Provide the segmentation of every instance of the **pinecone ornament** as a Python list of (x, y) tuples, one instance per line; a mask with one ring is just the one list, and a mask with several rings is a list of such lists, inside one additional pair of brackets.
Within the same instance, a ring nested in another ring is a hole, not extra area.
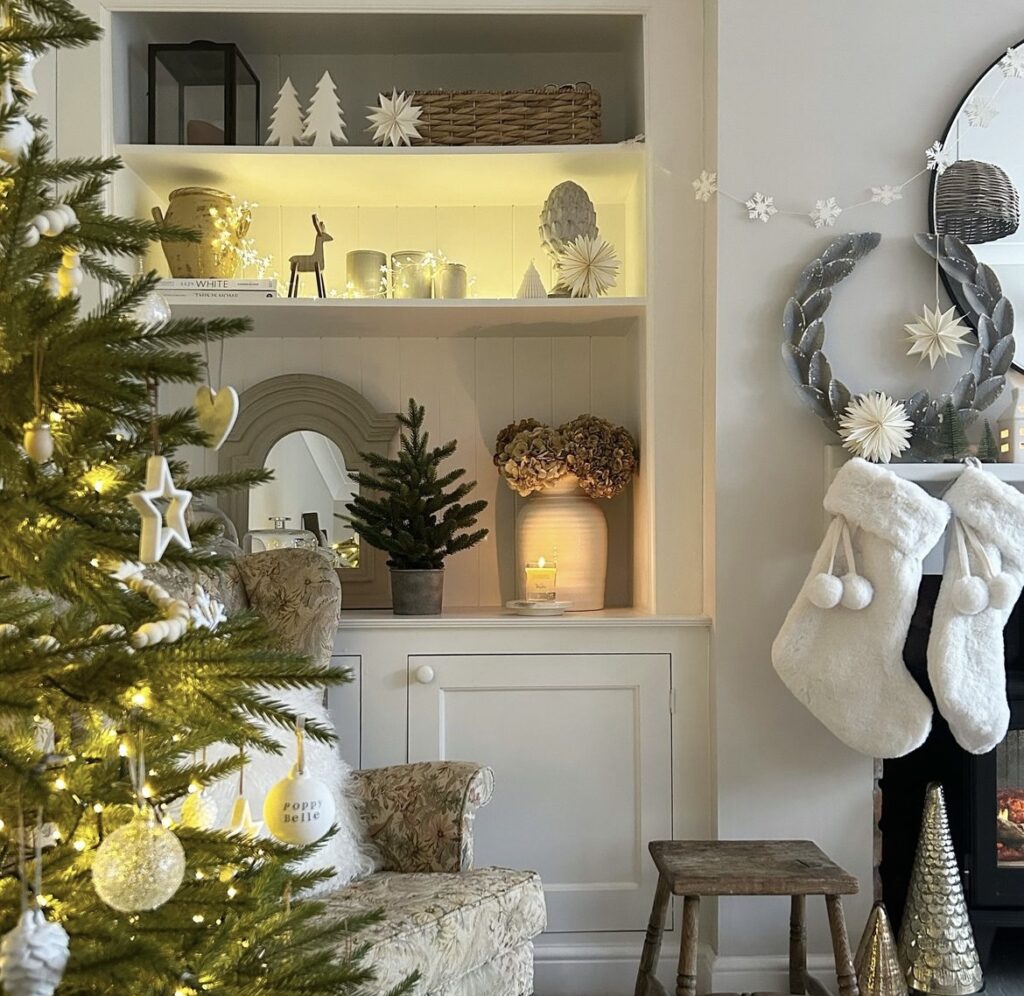
[(931, 783), (927, 789), (922, 823), (898, 945), (900, 961), (905, 968), (908, 985), (913, 990), (933, 996), (969, 996), (982, 990), (984, 984), (950, 832), (943, 790), (939, 783)]
[[(581, 235), (596, 239), (599, 233), (595, 208), (588, 194), (579, 184), (567, 180), (553, 188), (546, 199), (540, 215), (539, 234), (544, 248), (556, 265), (568, 245)], [(568, 291), (560, 286), (552, 290), (552, 295), (568, 296)]]
[(59, 923), (47, 921), (41, 908), (29, 908), (23, 912), (16, 926), (4, 936), (0, 948), (0, 978), (5, 996), (52, 996), (60, 982), (70, 954), (68, 934)]

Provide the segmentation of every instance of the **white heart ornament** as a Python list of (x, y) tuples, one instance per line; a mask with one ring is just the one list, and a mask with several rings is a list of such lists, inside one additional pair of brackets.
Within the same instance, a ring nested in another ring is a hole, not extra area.
[(239, 399), (234, 387), (222, 387), (218, 392), (206, 385), (198, 387), (195, 399), (194, 406), (197, 412), (197, 423), (210, 439), (208, 445), (210, 449), (219, 450), (232, 430), (239, 412)]

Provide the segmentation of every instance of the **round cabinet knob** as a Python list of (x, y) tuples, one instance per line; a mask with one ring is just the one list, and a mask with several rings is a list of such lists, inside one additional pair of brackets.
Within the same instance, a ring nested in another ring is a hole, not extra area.
[(429, 684), (433, 682), (435, 677), (434, 669), (428, 665), (423, 665), (416, 669), (415, 676), (417, 681), (422, 684)]

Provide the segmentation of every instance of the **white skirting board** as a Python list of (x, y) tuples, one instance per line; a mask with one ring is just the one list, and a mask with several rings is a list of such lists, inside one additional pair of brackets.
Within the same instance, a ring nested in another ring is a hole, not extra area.
[[(535, 958), (535, 996), (622, 996), (633, 991), (643, 940), (641, 933), (636, 943), (543, 945), (537, 948)], [(698, 968), (698, 992), (721, 992), (788, 991), (788, 960), (782, 955), (717, 956), (708, 945), (700, 945)], [(659, 958), (658, 977), (669, 993), (673, 991), (678, 960), (677, 941), (673, 935), (666, 935)], [(832, 954), (811, 955), (808, 959), (809, 971), (831, 991), (835, 991), (835, 970)]]

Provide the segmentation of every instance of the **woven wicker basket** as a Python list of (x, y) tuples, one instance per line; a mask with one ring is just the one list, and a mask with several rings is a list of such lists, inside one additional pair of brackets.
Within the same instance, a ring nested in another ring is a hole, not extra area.
[(422, 138), (413, 144), (462, 146), (471, 145), (590, 144), (601, 142), (601, 95), (586, 82), (531, 90), (486, 91), (476, 90), (454, 91), (416, 91), (413, 102), (423, 109), (417, 126)]
[(978, 244), (1000, 239), (1017, 231), (1020, 219), (1018, 192), (1008, 176), (1000, 167), (990, 163), (973, 160), (959, 160), (950, 165), (937, 180), (935, 207), (936, 228), (939, 234), (954, 235), (969, 244)]

